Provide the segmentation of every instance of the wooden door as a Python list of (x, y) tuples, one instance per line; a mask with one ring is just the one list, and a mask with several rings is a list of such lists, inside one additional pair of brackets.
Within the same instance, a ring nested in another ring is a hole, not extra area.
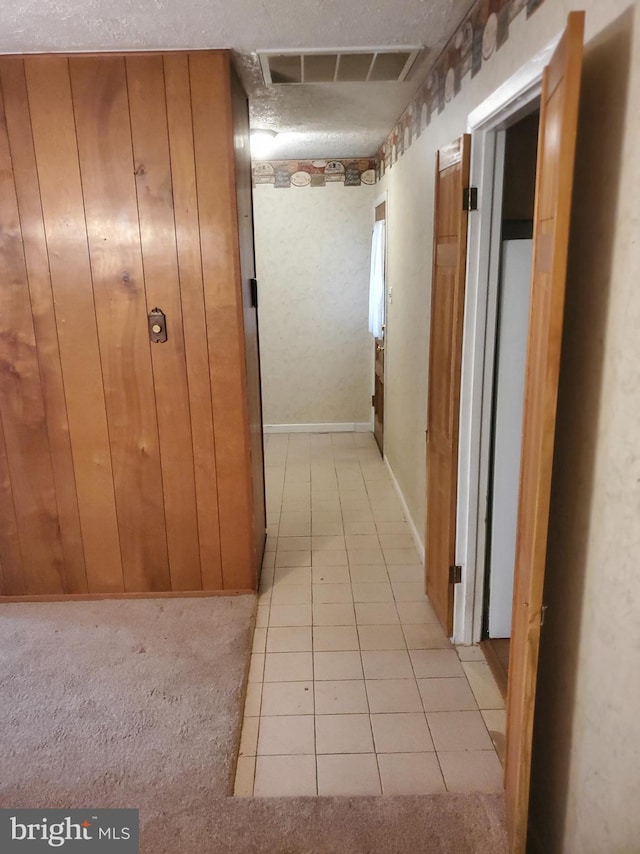
[[(383, 456), (384, 424), (384, 374), (385, 352), (385, 326), (383, 325), (382, 336), (374, 338), (374, 395), (373, 399), (374, 413), (374, 435), (381, 454)], [(386, 203), (383, 202), (375, 208), (375, 222), (386, 222)], [(384, 302), (386, 310), (386, 287)]]
[[(0, 304), (0, 561), (3, 595), (114, 594), (251, 588), (253, 584), (252, 491), (248, 460), (247, 387), (239, 271), (229, 59), (223, 51), (196, 54), (0, 57)], [(167, 342), (150, 344), (148, 313), (157, 306), (166, 316)]]
[(526, 846), (532, 739), (550, 499), (551, 481), (572, 188), (583, 44), (584, 12), (569, 14), (567, 28), (544, 74), (541, 104), (534, 224), (534, 243), (526, 375), (512, 632), (507, 709), (507, 742), (505, 772), (507, 811), (512, 853), (524, 854)]
[(464, 135), (461, 139), (438, 152), (436, 166), (432, 289), (431, 302), (427, 437), (426, 516), (425, 557), (426, 592), (446, 633), (451, 636), (453, 629), (454, 582), (450, 575), (450, 568), (455, 562), (455, 537), (460, 385), (468, 213), (463, 206), (463, 189), (468, 186), (470, 165), (470, 135)]
[(373, 398), (374, 414), (374, 436), (381, 454), (384, 455), (384, 371), (385, 341), (383, 336), (379, 338), (374, 338), (374, 394)]

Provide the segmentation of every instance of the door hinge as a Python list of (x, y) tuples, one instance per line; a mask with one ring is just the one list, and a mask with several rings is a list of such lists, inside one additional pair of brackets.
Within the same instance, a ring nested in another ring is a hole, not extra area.
[(461, 583), (462, 577), (462, 567), (457, 565), (449, 567), (449, 584), (456, 584)]
[(371, 405), (375, 407), (375, 395), (372, 395), (371, 398)]
[(478, 209), (477, 199), (478, 197), (478, 192), (476, 187), (463, 188), (463, 210), (468, 211), (474, 211)]
[(251, 307), (256, 308), (258, 307), (258, 284), (256, 278), (250, 278), (249, 281), (250, 286), (251, 302)]

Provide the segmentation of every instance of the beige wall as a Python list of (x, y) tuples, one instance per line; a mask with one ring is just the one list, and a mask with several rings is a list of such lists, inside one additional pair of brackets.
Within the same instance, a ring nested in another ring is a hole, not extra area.
[(462, 90), (386, 175), (379, 188), (388, 190), (389, 284), (394, 290), (388, 318), (385, 432), (385, 449), (419, 531), (424, 525), (424, 460), (434, 157), (436, 149), (465, 132), (468, 113), (560, 32), (570, 9), (587, 9), (586, 52), (568, 290), (565, 351), (563, 357), (546, 604), (550, 605), (543, 634), (531, 813), (545, 854), (621, 854), (638, 850), (640, 835), (640, 513), (640, 353), (639, 226), (640, 160), (637, 141), (640, 131), (640, 10), (629, 0), (546, 1), (527, 22), (523, 14), (514, 21), (509, 40)]
[(272, 185), (259, 185), (254, 190), (256, 259), (260, 298), (259, 305), (264, 415), (265, 424), (365, 423), (371, 420), (373, 345), (368, 330), (368, 301), (370, 246), (376, 188), (371, 186), (347, 187), (338, 182), (324, 187), (275, 189)]

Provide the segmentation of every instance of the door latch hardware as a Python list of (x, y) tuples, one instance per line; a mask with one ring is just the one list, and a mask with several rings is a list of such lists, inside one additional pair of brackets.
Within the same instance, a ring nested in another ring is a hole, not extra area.
[(166, 317), (162, 311), (158, 308), (154, 308), (148, 315), (148, 325), (150, 341), (153, 343), (163, 343), (167, 341)]
[(449, 566), (449, 584), (456, 584), (461, 583), (462, 577), (462, 567), (457, 565)]
[(251, 303), (251, 307), (256, 308), (258, 307), (258, 284), (256, 278), (250, 278), (249, 281), (250, 287)]

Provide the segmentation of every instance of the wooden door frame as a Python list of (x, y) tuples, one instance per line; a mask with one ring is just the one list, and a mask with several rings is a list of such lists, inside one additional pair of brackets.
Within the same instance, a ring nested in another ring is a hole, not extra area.
[(498, 132), (529, 113), (533, 99), (541, 99), (541, 112), (535, 195), (532, 288), (527, 352), (524, 418), (512, 620), (513, 626), (508, 685), (505, 783), (510, 851), (524, 852), (526, 845), (534, 708), (540, 628), (544, 611), (542, 603), (553, 443), (571, 199), (575, 134), (577, 130), (585, 12), (572, 12), (557, 41), (541, 54), (522, 72), (500, 89), (469, 117), (469, 129), (474, 132), (475, 163), (471, 182), (479, 184), (480, 210), (470, 239), (467, 300), (464, 310), (466, 386), (462, 384), (461, 432), (466, 444), (461, 450), (458, 478), (457, 532), (463, 533), (467, 559), (464, 564), (456, 550), (466, 588), (460, 603), (458, 631), (468, 643), (477, 640), (482, 628), (482, 597), (473, 595), (484, 583), (484, 550), (477, 547), (486, 541), (489, 497), (485, 479), (491, 422), (487, 386), (493, 391), (493, 381), (487, 379), (487, 351), (495, 349), (495, 320), (490, 330), (492, 297), (497, 298), (495, 255), (502, 195), (495, 172)]
[(481, 638), (485, 569), (486, 528), (491, 430), (491, 405), (493, 390), (493, 361), (496, 327), (496, 307), (498, 284), (495, 256), (500, 241), (492, 240), (501, 206), (494, 205), (494, 199), (501, 188), (498, 166), (503, 155), (499, 131), (531, 111), (531, 107), (541, 96), (542, 74), (560, 38), (560, 32), (547, 46), (468, 116), (467, 132), (472, 134), (471, 165), (471, 185), (478, 188), (478, 210), (469, 216), (466, 293), (464, 309), (456, 525), (456, 563), (462, 567), (462, 583), (455, 588), (453, 642), (460, 644), (478, 643)]

